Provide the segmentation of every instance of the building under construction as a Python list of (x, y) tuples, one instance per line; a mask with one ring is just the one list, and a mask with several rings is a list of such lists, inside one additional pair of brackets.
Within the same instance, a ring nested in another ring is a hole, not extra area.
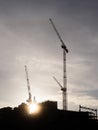
[(17, 107), (13, 109), (9, 107), (4, 108), (0, 109), (0, 126), (1, 126), (3, 130), (8, 129), (13, 130), (33, 130), (31, 129), (38, 130), (54, 130), (58, 129), (59, 130), (63, 129), (72, 130), (72, 129), (77, 130), (86, 130), (84, 129), (98, 130), (98, 122), (96, 118), (91, 118), (91, 116), (89, 116), (89, 112), (77, 111), (69, 111), (61, 110), (57, 109), (57, 102), (50, 101), (46, 101), (39, 104), (42, 108), (40, 112), (36, 114), (29, 114), (26, 112), (27, 104), (23, 103)]

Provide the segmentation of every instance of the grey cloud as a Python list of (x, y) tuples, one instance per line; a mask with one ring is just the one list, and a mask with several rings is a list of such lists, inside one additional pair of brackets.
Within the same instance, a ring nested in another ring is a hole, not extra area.
[(75, 92), (80, 95), (83, 96), (89, 96), (93, 98), (98, 100), (98, 89), (93, 89), (95, 90), (91, 90), (79, 91), (76, 90)]
[(98, 90), (93, 90), (91, 91), (87, 91), (86, 94), (98, 100)]
[[(86, 94), (92, 96), (97, 97), (97, 92), (94, 91), (97, 89), (97, 82), (98, 72), (97, 68), (98, 60), (97, 62), (98, 48), (98, 43), (97, 45), (98, 40), (97, 36), (98, 36), (98, 0), (81, 0), (83, 1), (77, 0), (36, 0), (0, 0), (0, 60), (0, 67), (1, 65), (0, 74), (0, 82), (2, 82), (2, 86), (7, 86), (7, 82), (12, 89), (12, 84), (16, 86), (14, 81), (8, 82), (11, 78), (15, 77), (15, 78), (23, 76), (22, 73), (23, 73), (21, 69), (23, 69), (24, 63), (30, 64), (32, 69), (32, 78), (35, 74), (36, 79), (43, 81), (43, 87), (44, 91), (51, 89), (53, 95), (54, 91), (54, 86), (56, 89), (56, 84), (48, 85), (51, 81), (47, 82), (51, 76), (49, 74), (52, 72), (56, 74), (61, 79), (62, 55), (61, 44), (59, 40), (49, 22), (49, 17), (53, 18), (53, 20), (57, 28), (69, 50), (67, 57), (68, 68), (68, 82), (69, 88), (67, 89), (73, 89), (73, 92)], [(32, 63), (33, 58), (29, 57), (35, 57), (35, 59), (39, 59), (42, 61)], [(27, 57), (28, 59), (24, 60), (20, 57)], [(46, 59), (51, 62), (46, 63)], [(70, 87), (70, 84), (74, 86), (73, 88)], [(57, 60), (57, 63), (52, 62)], [(19, 83), (19, 87), (22, 85)], [(37, 74), (39, 75), (37, 79)], [(6, 80), (6, 83), (3, 81)], [(20, 62), (18, 59), (20, 58)], [(47, 85), (47, 89), (45, 86)], [(58, 85), (57, 88), (59, 90)], [(53, 87), (52, 89), (49, 87)], [(68, 66), (71, 65), (71, 67)]]

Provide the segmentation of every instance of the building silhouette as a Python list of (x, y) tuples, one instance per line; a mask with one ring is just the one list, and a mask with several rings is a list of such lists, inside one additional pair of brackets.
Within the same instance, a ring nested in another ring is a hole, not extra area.
[(33, 130), (54, 130), (59, 129), (59, 130), (63, 129), (70, 130), (68, 129), (79, 130), (83, 130), (87, 129), (96, 130), (98, 129), (98, 123), (97, 119), (89, 118), (89, 113), (87, 112), (69, 111), (61, 110), (57, 109), (57, 102), (50, 101), (46, 101), (38, 104), (41, 106), (41, 110), (38, 114), (34, 115), (32, 114), (28, 114), (27, 108), (28, 108), (27, 104), (23, 103), (19, 105), (19, 106), (12, 109), (11, 107), (5, 107), (0, 109), (0, 125), (3, 130), (7, 129), (14, 130)]

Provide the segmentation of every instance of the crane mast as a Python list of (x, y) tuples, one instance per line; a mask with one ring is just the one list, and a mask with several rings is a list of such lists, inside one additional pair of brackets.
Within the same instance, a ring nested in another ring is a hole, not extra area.
[(27, 66), (25, 64), (25, 69), (27, 82), (28, 93), (29, 97), (27, 101), (29, 103), (33, 102), (32, 101), (32, 97), (30, 87), (29, 81), (28, 74)]
[(63, 41), (60, 35), (53, 22), (51, 18), (49, 20), (53, 27), (53, 28), (55, 31), (62, 45), (61, 46), (63, 50), (63, 85), (62, 90), (61, 88), (63, 95), (62, 93), (63, 97), (63, 110), (67, 110), (67, 80), (66, 67), (66, 53), (68, 53), (68, 50)]

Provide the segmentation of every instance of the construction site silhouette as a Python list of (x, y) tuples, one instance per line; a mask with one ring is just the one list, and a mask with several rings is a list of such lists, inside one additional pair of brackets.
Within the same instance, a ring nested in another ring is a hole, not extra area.
[(39, 104), (41, 106), (41, 110), (39, 113), (35, 114), (29, 114), (27, 110), (28, 105), (25, 103), (20, 104), (18, 107), (13, 108), (9, 107), (5, 107), (0, 109), (0, 127), (4, 130), (4, 129), (15, 130), (50, 130), (54, 130), (58, 129), (60, 130), (65, 129), (69, 130), (70, 129), (79, 130), (83, 130), (88, 129), (97, 130), (98, 128), (98, 123), (97, 119), (90, 116), (88, 112), (75, 111), (71, 111), (61, 110), (57, 109), (57, 102), (50, 101), (46, 101)]

